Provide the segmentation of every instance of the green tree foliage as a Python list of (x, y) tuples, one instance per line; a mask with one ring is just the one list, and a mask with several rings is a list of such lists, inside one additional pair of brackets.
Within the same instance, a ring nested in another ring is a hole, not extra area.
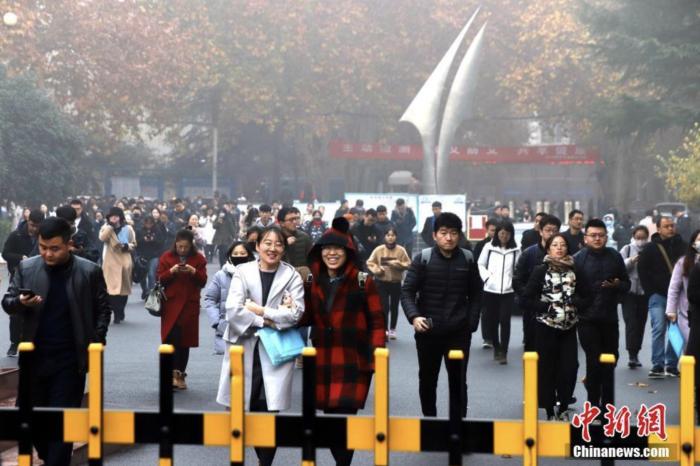
[(22, 203), (35, 204), (42, 202), (57, 202), (83, 188), (87, 188), (83, 175), (84, 149), (83, 138), (81, 134), (56, 107), (52, 100), (43, 92), (37, 89), (32, 80), (23, 77), (11, 78), (0, 76), (0, 198), (12, 199)]
[(664, 166), (662, 173), (667, 183), (679, 200), (696, 206), (700, 204), (700, 124), (695, 123), (681, 144), (677, 149), (670, 152), (667, 159), (662, 159)]
[(649, 134), (672, 127), (686, 127), (700, 118), (700, 79), (700, 9), (696, 0), (667, 0), (663, 2), (652, 0), (581, 0), (585, 7), (580, 9), (582, 18), (596, 38), (593, 48), (604, 58), (611, 69), (619, 73), (621, 87), (625, 86), (625, 92), (614, 99), (593, 102), (597, 111), (597, 123), (613, 136), (620, 137), (636, 134)]

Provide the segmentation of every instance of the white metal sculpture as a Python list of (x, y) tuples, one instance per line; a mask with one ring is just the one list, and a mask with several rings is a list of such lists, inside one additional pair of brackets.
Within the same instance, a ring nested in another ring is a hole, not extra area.
[[(478, 72), (478, 61), (485, 25), (481, 29), (470, 46), (461, 62), (451, 86), (447, 100), (439, 133), (438, 128), (442, 97), (445, 90), (450, 70), (465, 36), (480, 11), (477, 9), (424, 84), (402, 116), (400, 121), (413, 124), (421, 136), (424, 154), (422, 183), (424, 193), (429, 194), (439, 193), (446, 188), (447, 170), (450, 152), (455, 133), (461, 122), (472, 115), (472, 107)], [(436, 146), (438, 151), (436, 160)]]

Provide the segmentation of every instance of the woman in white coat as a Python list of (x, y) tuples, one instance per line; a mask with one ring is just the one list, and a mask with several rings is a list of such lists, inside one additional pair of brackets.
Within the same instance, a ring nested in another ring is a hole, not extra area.
[(494, 347), (494, 359), (500, 364), (507, 364), (507, 354), (510, 336), (510, 323), (514, 302), (514, 291), (512, 285), (513, 274), (520, 252), (514, 240), (514, 228), (511, 222), (503, 221), (497, 225), (493, 240), (485, 245), (478, 259), (478, 265), (481, 278), (483, 282), (483, 297), (486, 310), (482, 324), (488, 326), (488, 334), (492, 335)]
[[(259, 260), (238, 265), (232, 278), (226, 305), (226, 318), (228, 325), (223, 336), (228, 348), (232, 345), (242, 345), (244, 350), (245, 404), (250, 411), (280, 411), (290, 408), (294, 360), (277, 366), (273, 365), (256, 332), (266, 325), (281, 329), (293, 327), (300, 319), (304, 309), (304, 288), (302, 278), (291, 265), (281, 261), (287, 242), (279, 227), (273, 226), (267, 228), (259, 235), (256, 246), (259, 256)], [(226, 350), (222, 366), (217, 402), (230, 407), (230, 376), (228, 351)], [(262, 466), (271, 465), (275, 454), (275, 448), (255, 448)]]

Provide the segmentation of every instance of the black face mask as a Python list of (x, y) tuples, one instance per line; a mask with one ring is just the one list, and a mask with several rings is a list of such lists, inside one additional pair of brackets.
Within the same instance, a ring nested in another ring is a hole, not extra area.
[(246, 256), (238, 256), (236, 257), (229, 257), (228, 262), (235, 266), (237, 266), (243, 263), (248, 262), (249, 258)]

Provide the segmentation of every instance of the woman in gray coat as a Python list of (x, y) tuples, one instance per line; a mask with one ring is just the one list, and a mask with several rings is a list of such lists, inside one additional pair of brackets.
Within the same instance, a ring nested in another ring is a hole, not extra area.
[(226, 316), (226, 309), (225, 305), (232, 277), (237, 265), (254, 260), (253, 254), (248, 248), (247, 244), (241, 241), (236, 241), (228, 249), (225, 256), (227, 260), (222, 269), (215, 274), (213, 279), (205, 289), (204, 302), (204, 306), (215, 334), (214, 350), (216, 355), (223, 355), (225, 350), (226, 345), (222, 338), (227, 325)]
[[(281, 261), (286, 247), (286, 239), (278, 226), (264, 228), (257, 241), (258, 260), (242, 264), (235, 268), (225, 305), (227, 325), (223, 337), (227, 345), (222, 364), (217, 402), (226, 406), (230, 406), (230, 374), (228, 348), (232, 345), (241, 345), (244, 349), (245, 404), (247, 409), (258, 412), (273, 412), (288, 409), (291, 403), (292, 382), (294, 367), (294, 360), (274, 366), (258, 336), (258, 330), (264, 327), (272, 327), (280, 330), (295, 327), (304, 311), (304, 285), (299, 273), (289, 264)], [(256, 450), (261, 466), (271, 466), (275, 453), (275, 448), (258, 448)]]

